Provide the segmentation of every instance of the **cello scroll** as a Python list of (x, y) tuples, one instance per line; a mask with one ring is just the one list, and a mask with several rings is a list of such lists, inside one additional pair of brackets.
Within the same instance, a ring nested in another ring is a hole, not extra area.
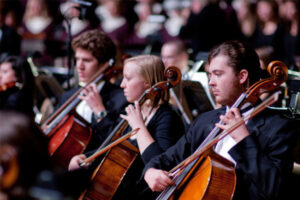
[(288, 69), (286, 65), (283, 62), (279, 61), (273, 61), (268, 65), (267, 70), (271, 77), (269, 78), (263, 79), (253, 84), (246, 92), (247, 96), (244, 102), (247, 101), (253, 104), (256, 102), (261, 95), (262, 94), (275, 89), (281, 85), (281, 84), (287, 80), (288, 74)]
[(154, 105), (155, 107), (155, 103), (159, 103), (154, 101), (156, 100), (154, 99), (160, 99), (158, 98), (162, 95), (162, 91), (167, 90), (177, 85), (181, 80), (181, 74), (180, 69), (174, 66), (169, 66), (164, 72), (164, 74), (167, 79), (167, 81), (163, 81), (159, 82), (146, 91), (139, 101), (139, 102), (143, 102), (143, 98), (145, 98), (149, 99), (153, 102), (155, 102)]
[(172, 86), (173, 87), (177, 85), (181, 80), (181, 73), (178, 67), (173, 66), (169, 66), (165, 71), (164, 74), (167, 79)]

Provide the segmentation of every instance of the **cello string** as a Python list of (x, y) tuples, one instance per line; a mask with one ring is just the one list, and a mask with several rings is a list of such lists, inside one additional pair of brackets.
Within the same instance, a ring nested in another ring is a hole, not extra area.
[(108, 145), (102, 149), (101, 149), (83, 161), (80, 165), (80, 166), (84, 166), (88, 164), (102, 154), (107, 151), (124, 141), (130, 137), (134, 135), (138, 132), (139, 128), (137, 128), (132, 131), (119, 138), (113, 142), (109, 145)]
[(206, 150), (210, 148), (214, 145), (219, 141), (229, 134), (241, 125), (246, 121), (253, 117), (259, 113), (263, 110), (268, 106), (272, 104), (278, 100), (279, 94), (282, 92), (278, 91), (272, 95), (261, 103), (256, 107), (254, 108), (253, 112), (243, 117), (228, 129), (223, 131), (222, 132), (222, 133), (215, 137), (211, 142), (199, 149), (186, 159), (170, 171), (169, 173), (174, 176), (175, 175), (171, 173), (176, 171), (178, 171), (177, 170), (185, 167), (191, 163), (194, 160), (203, 154)]

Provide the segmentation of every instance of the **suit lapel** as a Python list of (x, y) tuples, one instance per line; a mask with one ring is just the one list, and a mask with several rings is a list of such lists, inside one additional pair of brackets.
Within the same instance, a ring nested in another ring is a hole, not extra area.
[(226, 110), (226, 107), (223, 107), (221, 108), (215, 111), (217, 112), (212, 114), (214, 115), (212, 117), (208, 117), (208, 119), (205, 129), (206, 137), (215, 127), (215, 123), (219, 122), (220, 119), (219, 118), (220, 115), (224, 115)]

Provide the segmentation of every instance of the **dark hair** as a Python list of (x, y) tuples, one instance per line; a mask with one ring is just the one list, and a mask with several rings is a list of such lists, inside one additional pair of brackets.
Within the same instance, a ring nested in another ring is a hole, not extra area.
[(17, 81), (23, 85), (22, 88), (26, 90), (31, 91), (33, 92), (35, 87), (34, 77), (31, 69), (29, 64), (26, 60), (21, 57), (17, 56), (11, 56), (7, 55), (9, 56), (3, 56), (3, 57), (0, 61), (1, 65), (3, 63), (11, 63), (12, 67), (13, 71), (14, 70)]
[(211, 50), (208, 56), (208, 63), (210, 63), (212, 59), (219, 55), (224, 55), (228, 57), (228, 65), (233, 68), (236, 73), (240, 72), (243, 69), (247, 70), (249, 74), (248, 76), (249, 78), (249, 84), (251, 85), (256, 82), (261, 78), (261, 70), (260, 65), (259, 58), (257, 54), (253, 48), (249, 46), (245, 43), (238, 41), (227, 41), (216, 47)]
[(111, 59), (115, 59), (116, 53), (116, 47), (113, 41), (106, 34), (95, 29), (96, 30), (93, 30), (87, 31), (76, 37), (72, 42), (72, 47), (75, 52), (77, 48), (81, 48), (85, 50), (90, 51), (93, 56), (97, 59), (99, 64), (103, 64)]

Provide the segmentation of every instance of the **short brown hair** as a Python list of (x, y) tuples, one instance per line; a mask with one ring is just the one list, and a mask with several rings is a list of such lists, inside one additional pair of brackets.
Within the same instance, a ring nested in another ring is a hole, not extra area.
[(106, 34), (95, 29), (94, 30), (90, 30), (83, 33), (76, 37), (72, 42), (72, 47), (75, 52), (77, 48), (80, 48), (91, 52), (92, 55), (97, 59), (99, 64), (103, 64), (111, 59), (115, 59), (116, 53), (116, 47), (113, 41)]
[(208, 63), (210, 63), (212, 59), (218, 56), (219, 55), (223, 55), (228, 57), (228, 62), (227, 64), (231, 67), (232, 67), (235, 72), (238, 73), (243, 69), (247, 70), (248, 71), (249, 83), (251, 85), (256, 82), (260, 79), (262, 74), (260, 66), (259, 58), (257, 54), (254, 49), (245, 43), (238, 41), (227, 41), (216, 47), (211, 50), (208, 56)]

